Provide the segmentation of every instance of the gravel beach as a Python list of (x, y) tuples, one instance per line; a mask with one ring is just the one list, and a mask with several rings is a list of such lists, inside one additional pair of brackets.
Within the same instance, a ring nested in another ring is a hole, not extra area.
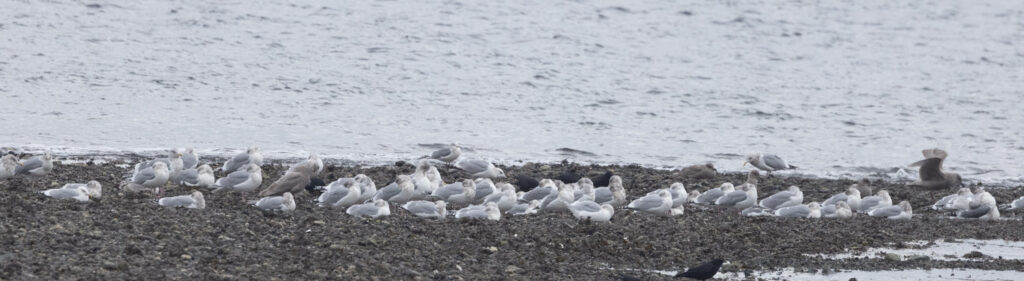
[[(960, 268), (1023, 270), (1022, 261), (989, 257), (951, 261), (931, 259), (893, 260), (881, 258), (831, 260), (808, 256), (901, 245), (909, 241), (945, 239), (1000, 239), (1024, 242), (1024, 225), (1019, 214), (1004, 212), (1005, 219), (994, 221), (951, 219), (928, 208), (935, 200), (953, 191), (912, 191), (899, 183), (875, 181), (874, 187), (891, 191), (893, 201), (910, 200), (916, 216), (907, 222), (858, 216), (852, 219), (789, 219), (769, 217), (742, 217), (733, 210), (688, 206), (685, 216), (663, 218), (617, 210), (611, 224), (580, 222), (567, 213), (542, 213), (536, 216), (504, 217), (498, 222), (419, 219), (392, 205), (393, 216), (377, 219), (352, 218), (340, 210), (315, 207), (309, 194), (299, 195), (298, 209), (290, 213), (263, 212), (245, 204), (237, 194), (208, 194), (206, 210), (168, 209), (157, 206), (153, 194), (130, 194), (117, 190), (118, 183), (131, 171), (127, 162), (89, 163), (57, 164), (49, 176), (39, 179), (19, 177), (0, 182), (0, 216), (0, 278), (7, 280), (121, 280), (125, 279), (222, 280), (301, 280), (305, 279), (376, 280), (616, 280), (624, 273), (653, 281), (674, 279), (647, 270), (679, 270), (720, 256), (728, 262), (722, 271), (735, 272), (769, 271), (793, 268), (798, 271), (881, 270), (920, 268)], [(509, 176), (554, 177), (568, 170), (594, 176), (610, 170), (623, 177), (630, 199), (680, 180), (690, 190), (705, 190), (724, 182), (743, 182), (745, 174), (721, 174), (709, 180), (686, 180), (673, 171), (630, 166), (593, 166), (564, 163), (504, 167)], [(774, 177), (763, 176), (758, 191), (762, 198), (794, 184), (802, 187), (806, 202), (821, 201), (855, 181), (796, 178), (778, 174)], [(89, 203), (50, 200), (38, 192), (44, 189), (96, 179), (105, 186), (102, 201)], [(411, 165), (370, 167), (328, 166), (320, 177), (327, 181), (362, 173), (371, 177), (381, 188), (399, 174), (413, 172)], [(1024, 194), (1022, 187), (988, 189), (1002, 205)], [(285, 167), (278, 164), (264, 165), (264, 187), (282, 174)], [(462, 177), (456, 170), (441, 169), (446, 183)], [(166, 196), (189, 193), (185, 188), (170, 188)]]

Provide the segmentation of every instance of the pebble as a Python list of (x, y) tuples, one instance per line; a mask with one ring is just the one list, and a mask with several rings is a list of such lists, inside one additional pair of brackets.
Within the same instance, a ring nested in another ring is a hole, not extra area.
[(889, 253), (885, 255), (885, 260), (892, 261), (901, 261), (901, 257), (898, 255), (893, 253)]

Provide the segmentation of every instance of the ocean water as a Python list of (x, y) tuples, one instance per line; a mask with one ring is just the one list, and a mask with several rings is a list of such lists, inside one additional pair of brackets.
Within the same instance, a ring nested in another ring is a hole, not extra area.
[(742, 155), (752, 151), (775, 152), (802, 169), (790, 173), (827, 177), (893, 177), (921, 158), (920, 149), (939, 147), (950, 151), (946, 167), (973, 181), (1020, 184), (1024, 173), (1017, 159), (1024, 158), (1024, 115), (1018, 106), (1024, 97), (1024, 6), (1014, 1), (683, 1), (325, 1), (305, 0), (209, 1), (13, 1), (0, 10), (0, 146), (29, 151), (48, 149), (66, 155), (156, 154), (163, 148), (193, 146), (206, 155), (225, 155), (257, 143), (270, 158), (300, 157), (311, 150), (336, 161), (373, 164), (416, 158), (446, 143), (461, 142), (468, 156), (508, 163), (569, 160), (588, 163), (632, 163), (664, 169), (712, 161), (723, 171), (741, 171)]

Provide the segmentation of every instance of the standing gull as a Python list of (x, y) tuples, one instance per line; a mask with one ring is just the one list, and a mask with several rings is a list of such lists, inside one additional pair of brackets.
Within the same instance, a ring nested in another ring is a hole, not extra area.
[(440, 149), (435, 151), (431, 154), (430, 158), (441, 161), (446, 163), (450, 163), (456, 160), (461, 154), (461, 149), (460, 145), (456, 143), (453, 143), (448, 146), (450, 147)]
[(357, 217), (368, 217), (375, 218), (383, 216), (390, 216), (391, 212), (390, 211), (389, 203), (386, 201), (378, 199), (373, 201), (366, 203), (350, 206), (346, 211), (347, 214)]
[(496, 167), (491, 163), (487, 161), (476, 159), (467, 159), (459, 162), (456, 166), (475, 178), (504, 178), (505, 175), (504, 171)]
[(907, 184), (908, 186), (919, 187), (933, 190), (942, 189), (957, 188), (962, 186), (962, 179), (960, 174), (943, 172), (942, 167), (944, 160), (948, 155), (945, 151), (937, 148), (923, 150), (922, 153), (926, 159), (910, 164), (910, 166), (920, 166), (919, 171), (919, 180)]
[(861, 199), (860, 208), (857, 210), (862, 213), (867, 213), (874, 209), (892, 206), (892, 200), (887, 190), (880, 190), (876, 195), (864, 197)]
[(194, 209), (205, 209), (205, 200), (203, 194), (199, 191), (194, 191), (189, 195), (185, 195), (170, 197), (166, 197), (158, 199), (158, 205), (171, 208), (176, 208), (178, 207)]
[(280, 195), (286, 192), (296, 194), (304, 190), (306, 186), (310, 184), (312, 178), (316, 171), (316, 167), (311, 165), (307, 165), (303, 166), (295, 166), (281, 177), (259, 193), (259, 196), (273, 196)]
[(245, 152), (240, 153), (236, 155), (227, 161), (221, 168), (221, 170), (227, 173), (231, 173), (236, 171), (239, 169), (244, 167), (249, 164), (262, 165), (263, 163), (263, 158), (261, 150), (258, 146), (253, 146), (248, 148)]
[(53, 169), (52, 161), (53, 157), (50, 151), (45, 151), (43, 155), (34, 156), (26, 160), (20, 161), (21, 164), (15, 168), (15, 174), (19, 174), (35, 176), (45, 176)]
[(746, 161), (744, 167), (748, 163), (761, 170), (769, 172), (780, 170), (792, 169), (796, 169), (797, 167), (790, 165), (782, 158), (774, 154), (767, 154), (759, 152), (755, 152), (747, 155)]
[(898, 205), (894, 206), (890, 206), (877, 208), (872, 210), (868, 213), (869, 216), (878, 217), (886, 217), (890, 219), (910, 219), (912, 216), (912, 209), (910, 203), (907, 201), (901, 201)]
[(12, 177), (16, 174), (16, 168), (22, 165), (17, 159), (14, 155), (8, 154), (0, 158), (0, 180), (6, 179)]
[(770, 209), (778, 209), (802, 204), (803, 200), (803, 192), (795, 185), (789, 187), (786, 191), (782, 191), (774, 194), (760, 201), (759, 206)]
[(438, 218), (442, 219), (447, 216), (446, 203), (445, 201), (439, 200), (433, 202), (418, 200), (416, 201), (410, 201), (401, 206), (404, 210), (405, 209), (414, 215), (419, 217)]
[(243, 201), (245, 200), (245, 194), (251, 192), (256, 191), (262, 183), (262, 171), (259, 165), (253, 164), (248, 164), (245, 169), (241, 169), (231, 173), (226, 176), (219, 179), (214, 183), (217, 188), (213, 192), (228, 191), (232, 191), (241, 192)]
[(286, 192), (279, 196), (271, 196), (262, 198), (254, 203), (252, 204), (261, 210), (274, 211), (280, 211), (287, 212), (294, 211), (296, 207), (296, 203), (293, 196), (291, 192)]
[(635, 210), (663, 216), (670, 216), (673, 203), (671, 193), (666, 190), (662, 190), (657, 193), (647, 195), (630, 202), (627, 206), (627, 208)]

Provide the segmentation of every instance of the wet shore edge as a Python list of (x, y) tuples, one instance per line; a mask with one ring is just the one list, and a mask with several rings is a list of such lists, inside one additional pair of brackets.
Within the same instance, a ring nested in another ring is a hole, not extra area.
[[(1021, 271), (1024, 261), (985, 254), (970, 258), (951, 260), (930, 258), (894, 259), (884, 256), (853, 259), (828, 259), (813, 255), (854, 252), (881, 247), (915, 247), (908, 242), (925, 240), (990, 239), (1024, 241), (1022, 213), (1003, 212), (1004, 219), (992, 221), (953, 219), (944, 213), (930, 209), (931, 204), (954, 190), (927, 191), (908, 188), (901, 182), (871, 181), (876, 190), (887, 189), (895, 201), (910, 200), (916, 217), (903, 221), (857, 216), (851, 219), (803, 219), (741, 216), (734, 210), (702, 206), (687, 206), (685, 215), (671, 218), (650, 216), (617, 209), (611, 224), (580, 222), (567, 213), (542, 213), (534, 216), (504, 217), (499, 221), (421, 220), (392, 205), (393, 216), (379, 219), (352, 218), (340, 210), (315, 207), (309, 194), (299, 195), (298, 209), (290, 213), (263, 212), (248, 205), (236, 193), (209, 194), (205, 210), (166, 209), (155, 205), (155, 195), (122, 192), (116, 188), (130, 172), (130, 163), (117, 160), (109, 162), (79, 162), (55, 165), (53, 172), (45, 178), (18, 177), (0, 182), (3, 221), (0, 227), (0, 278), (8, 280), (55, 279), (136, 279), (143, 278), (235, 280), (257, 279), (435, 280), (548, 279), (614, 280), (625, 274), (651, 280), (669, 280), (673, 278), (649, 270), (680, 270), (720, 256), (728, 262), (722, 271), (751, 273), (792, 268), (797, 271), (882, 270), (956, 268)], [(675, 182), (683, 182), (688, 190), (705, 190), (726, 182), (741, 183), (747, 175), (736, 173), (722, 174), (710, 179), (685, 179), (675, 171), (629, 166), (582, 165), (565, 162), (502, 167), (508, 176), (555, 177), (567, 171), (592, 177), (610, 170), (622, 177), (630, 199)], [(856, 181), (763, 175), (757, 189), (762, 198), (795, 184), (805, 192), (805, 202), (820, 201), (845, 189)], [(399, 175), (413, 172), (413, 166), (398, 164), (377, 166), (329, 165), (320, 176), (326, 181), (365, 173), (382, 187)], [(38, 192), (68, 183), (96, 180), (104, 184), (104, 198), (92, 204), (49, 200)], [(1024, 186), (988, 189), (1001, 205), (1024, 194)], [(286, 166), (276, 162), (264, 165), (265, 186), (282, 175)], [(464, 177), (456, 169), (440, 167), (446, 183)], [(173, 187), (165, 196), (188, 194), (187, 188)]]

